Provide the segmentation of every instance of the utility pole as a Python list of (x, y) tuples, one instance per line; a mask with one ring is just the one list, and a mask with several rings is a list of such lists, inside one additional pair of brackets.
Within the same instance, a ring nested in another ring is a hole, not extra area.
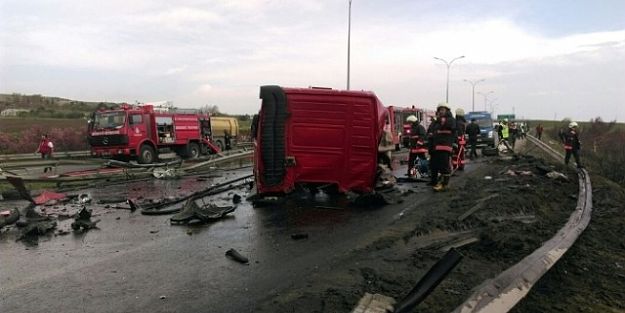
[(472, 81), (470, 80), (464, 79), (464, 81), (470, 83), (472, 86), (472, 111), (475, 111), (475, 86), (479, 83), (485, 81), (485, 79), (481, 79), (476, 81)]
[(455, 58), (450, 61), (449, 62), (444, 59), (436, 57), (433, 58), (435, 59), (444, 62), (447, 68), (446, 91), (446, 103), (449, 103), (449, 82), (450, 72), (450, 68), (453, 62), (459, 59), (461, 59), (465, 57), (464, 55)]
[(488, 111), (487, 103), (488, 97), (490, 94), (494, 93), (494, 91), (490, 91), (486, 93), (478, 92), (478, 94), (482, 95), (484, 98), (484, 111)]
[(350, 90), (350, 51), (351, 31), (351, 12), (352, 0), (349, 0), (348, 19), (348, 32), (347, 53), (347, 90)]

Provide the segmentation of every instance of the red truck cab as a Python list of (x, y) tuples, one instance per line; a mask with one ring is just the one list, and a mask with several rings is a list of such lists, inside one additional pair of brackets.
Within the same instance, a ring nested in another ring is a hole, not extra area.
[(255, 134), (254, 171), (258, 195), (284, 194), (293, 190), (296, 185), (323, 186), (332, 186), (338, 191), (370, 192), (374, 189), (378, 159), (378, 146), (387, 118), (387, 110), (373, 92), (333, 90), (326, 88), (285, 88), (278, 86), (262, 86), (259, 93), (262, 102)]

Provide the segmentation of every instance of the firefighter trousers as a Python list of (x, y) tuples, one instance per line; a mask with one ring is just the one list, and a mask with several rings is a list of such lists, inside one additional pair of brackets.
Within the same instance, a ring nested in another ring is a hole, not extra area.
[(443, 151), (433, 151), (430, 162), (431, 175), (432, 183), (436, 183), (438, 180), (438, 174), (447, 175), (451, 175), (451, 152)]
[(470, 159), (473, 159), (478, 157), (477, 152), (477, 139), (471, 139), (469, 140), (470, 148)]
[(578, 149), (569, 149), (571, 150), (566, 150), (565, 159), (565, 164), (569, 165), (568, 164), (571, 156), (571, 153), (574, 157), (577, 167), (581, 167), (582, 166), (581, 163)]

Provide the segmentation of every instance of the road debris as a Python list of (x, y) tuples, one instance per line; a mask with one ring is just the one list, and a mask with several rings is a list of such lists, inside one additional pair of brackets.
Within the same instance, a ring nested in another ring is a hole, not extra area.
[(97, 223), (101, 220), (96, 220), (92, 221), (91, 219), (92, 213), (84, 206), (78, 213), (75, 217), (75, 221), (71, 224), (71, 228), (75, 231), (87, 231), (91, 229), (97, 228)]
[(104, 199), (100, 199), (96, 202), (99, 204), (113, 204), (126, 202), (128, 200), (124, 197), (119, 197), (111, 196), (113, 197), (102, 198)]
[(391, 297), (390, 297), (376, 293), (376, 294), (365, 293), (365, 294), (360, 300), (356, 307), (351, 313), (382, 313), (393, 312), (394, 309), (393, 306), (397, 302)]
[(235, 204), (237, 204), (241, 202), (242, 198), (240, 195), (236, 194), (234, 194), (232, 198), (232, 202)]
[(176, 179), (180, 178), (180, 176), (174, 168), (155, 168), (153, 171), (153, 176), (158, 179)]
[(247, 264), (249, 263), (249, 259), (240, 254), (239, 252), (232, 248), (227, 251), (226, 251), (225, 255), (229, 258), (235, 261), (243, 264)]
[(557, 180), (567, 181), (570, 179), (564, 174), (556, 171), (552, 171), (544, 175), (552, 179)]
[(38, 205), (54, 205), (60, 202), (63, 202), (68, 200), (68, 198), (66, 194), (53, 192), (49, 191), (45, 190), (47, 191), (44, 191), (38, 196), (33, 199), (33, 202)]
[(22, 199), (27, 200), (32, 203), (34, 203), (34, 199), (32, 197), (30, 193), (27, 189), (22, 178), (20, 177), (13, 176), (9, 176), (6, 178), (9, 183), (14, 186), (14, 187), (21, 197)]
[(77, 199), (78, 203), (84, 205), (92, 202), (92, 199), (90, 195), (88, 194), (79, 194), (77, 197)]
[(0, 211), (0, 229), (5, 226), (13, 224), (19, 220), (20, 214), (19, 210), (15, 208), (13, 209), (4, 210)]
[(189, 199), (185, 204), (181, 211), (170, 218), (170, 222), (173, 224), (186, 224), (196, 222), (202, 222), (204, 223), (221, 218), (227, 214), (233, 212), (236, 208), (236, 206), (224, 206), (220, 207), (211, 203), (198, 205), (197, 200)]
[(293, 240), (297, 240), (308, 239), (309, 237), (310, 236), (306, 233), (298, 233), (296, 234), (292, 234), (291, 237)]
[(481, 199), (477, 200), (475, 205), (468, 210), (457, 218), (458, 221), (462, 221), (472, 214), (474, 213), (481, 208), (486, 201), (497, 197), (499, 195), (497, 194), (493, 194), (488, 196)]

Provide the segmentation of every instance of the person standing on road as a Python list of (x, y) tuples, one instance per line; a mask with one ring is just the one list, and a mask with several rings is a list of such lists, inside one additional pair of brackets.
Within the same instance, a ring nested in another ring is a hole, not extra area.
[[(42, 159), (46, 160), (51, 158), (54, 147), (53, 143), (49, 140), (47, 134), (43, 134), (41, 138), (40, 144), (35, 152), (35, 154), (40, 153)], [(52, 169), (51, 167), (45, 167), (44, 169), (44, 173), (45, 173), (49, 170), (53, 170)]]
[(45, 135), (42, 135), (40, 143), (35, 153), (40, 153), (42, 159), (50, 159), (52, 155), (54, 145), (53, 144), (48, 138), (47, 134), (43, 134)]
[(392, 171), (392, 151), (395, 150), (395, 146), (393, 142), (392, 134), (388, 126), (384, 128), (383, 133), (378, 146), (378, 163), (386, 165)]
[[(433, 151), (431, 158), (431, 184), (434, 185), (433, 189), (438, 192), (446, 190), (448, 186), (451, 174), (451, 155), (457, 139), (457, 131), (456, 122), (447, 103), (440, 103), (437, 107), (437, 118), (432, 127), (432, 142), (431, 146)], [(439, 172), (442, 179), (439, 180)]]
[(542, 125), (543, 124), (538, 124), (536, 127), (536, 134), (538, 139), (541, 140), (543, 131), (544, 129)]
[(466, 128), (466, 133), (469, 137), (470, 153), (470, 159), (473, 160), (473, 159), (478, 157), (476, 150), (477, 142), (478, 137), (481, 131), (479, 126), (476, 122), (476, 118), (472, 118), (470, 123)]
[(563, 134), (563, 141), (566, 154), (565, 157), (565, 164), (568, 165), (572, 153), (574, 157), (578, 169), (583, 167), (580, 160), (579, 151), (581, 149), (581, 145), (578, 134), (577, 130), (578, 124), (575, 122), (571, 122), (568, 127), (568, 131)]
[(417, 158), (423, 161), (426, 160), (426, 154), (428, 151), (426, 144), (426, 137), (427, 135), (425, 127), (419, 123), (418, 119), (415, 115), (411, 115), (407, 117), (406, 122), (410, 123), (411, 127), (411, 134), (409, 140), (409, 156), (407, 174), (409, 177), (411, 174), (411, 170), (415, 165)]
[(516, 122), (513, 121), (509, 123), (509, 142), (511, 143), (512, 149), (514, 149), (516, 142), (519, 136), (519, 131), (518, 126)]
[(498, 146), (502, 144), (510, 151), (514, 152), (513, 148), (511, 148), (508, 142), (510, 135), (510, 129), (508, 123), (508, 119), (506, 118), (501, 122), (498, 130), (500, 138), (500, 142), (499, 142)]

